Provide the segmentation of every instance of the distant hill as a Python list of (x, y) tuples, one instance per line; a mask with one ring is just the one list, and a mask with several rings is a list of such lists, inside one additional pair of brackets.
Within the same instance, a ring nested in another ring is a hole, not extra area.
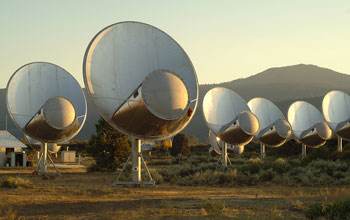
[[(281, 108), (282, 112), (286, 115), (289, 105), (298, 100), (302, 100), (307, 101), (314, 105), (321, 110), (321, 103), (324, 95), (331, 90), (339, 90), (350, 93), (350, 76), (345, 74), (339, 73), (329, 69), (320, 67), (313, 65), (308, 65), (300, 64), (291, 66), (271, 68), (252, 76), (218, 84), (205, 84), (199, 86), (199, 100), (197, 109), (192, 120), (184, 131), (188, 136), (193, 135), (197, 137), (203, 142), (207, 142), (208, 129), (202, 115), (202, 104), (203, 98), (207, 91), (215, 87), (225, 87), (233, 90), (242, 96), (247, 102), (254, 97), (263, 97), (272, 101)], [(88, 99), (88, 115), (87, 120), (83, 128), (75, 139), (89, 139), (91, 135), (95, 133), (95, 124), (99, 117), (97, 112)], [(5, 129), (5, 119), (7, 111), (5, 97), (5, 89), (0, 89), (0, 102), (3, 103), (0, 107), (0, 129)], [(8, 119), (8, 130), (17, 137), (20, 138), (24, 136), (14, 125), (12, 120)]]

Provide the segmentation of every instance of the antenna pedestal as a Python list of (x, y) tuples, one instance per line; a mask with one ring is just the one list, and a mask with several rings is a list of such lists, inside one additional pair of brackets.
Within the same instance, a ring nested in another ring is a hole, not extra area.
[(306, 156), (306, 147), (308, 147), (304, 144), (302, 144), (302, 152), (301, 157), (303, 160)]
[[(155, 186), (155, 182), (151, 175), (142, 155), (141, 148), (141, 140), (136, 139), (132, 139), (132, 150), (131, 154), (124, 165), (123, 168), (117, 177), (113, 184), (113, 186), (120, 185), (151, 185)], [(132, 168), (131, 174), (132, 180), (130, 181), (121, 181), (119, 180), (130, 160), (131, 158)], [(142, 181), (141, 174), (142, 164), (143, 164), (146, 170), (150, 180), (148, 181)]]
[(339, 135), (338, 137), (338, 141), (337, 150), (338, 152), (342, 152), (342, 139)]
[(228, 156), (227, 149), (227, 144), (225, 141), (222, 146), (221, 152), (221, 156), (217, 163), (221, 163), (223, 167), (227, 167), (228, 163), (231, 165), (231, 162)]
[(132, 142), (132, 154), (131, 152), (132, 158), (132, 181), (138, 183), (142, 181), (141, 176), (141, 140), (135, 139), (133, 139)]
[(42, 162), (40, 165), (41, 172), (39, 173), (43, 175), (44, 173), (44, 176), (47, 172), (47, 143), (42, 143), (41, 146)]
[(50, 155), (47, 151), (47, 143), (41, 143), (41, 149), (39, 158), (37, 166), (35, 172), (40, 174), (41, 175), (46, 175), (48, 174), (47, 169), (47, 159), (49, 159), (56, 171), (56, 174), (60, 176), (61, 176), (61, 174), (58, 170), (53, 161)]
[(222, 165), (225, 167), (227, 167), (227, 162), (228, 158), (227, 151), (227, 143), (225, 143), (223, 144), (222, 155)]
[(263, 160), (264, 160), (266, 156), (265, 151), (265, 145), (261, 143), (260, 144), (260, 159)]

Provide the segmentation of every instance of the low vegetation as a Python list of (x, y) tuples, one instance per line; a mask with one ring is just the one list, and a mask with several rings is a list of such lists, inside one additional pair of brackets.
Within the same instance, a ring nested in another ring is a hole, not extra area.
[(15, 220), (17, 217), (17, 211), (11, 206), (2, 206), (4, 207), (0, 207), (0, 216), (2, 217), (1, 219), (11, 220)]
[(0, 186), (3, 188), (32, 188), (33, 186), (32, 182), (28, 179), (24, 179), (20, 177), (6, 177), (1, 180)]
[(346, 200), (327, 202), (317, 203), (313, 203), (309, 205), (309, 209), (305, 212), (305, 216), (309, 219), (314, 220), (324, 218), (331, 220), (350, 220), (350, 199), (346, 199)]
[(217, 164), (215, 160), (206, 156), (193, 156), (185, 160), (173, 160), (173, 163), (178, 163), (163, 169), (159, 169), (158, 173), (163, 177), (163, 181), (176, 185), (187, 186), (199, 186), (203, 185), (210, 186), (217, 186), (221, 185), (228, 186), (247, 186), (271, 183), (272, 184), (282, 184), (288, 186), (312, 186), (335, 185), (341, 185), (350, 184), (350, 162), (345, 160), (327, 160), (317, 159), (310, 161), (307, 159), (303, 160), (295, 159), (284, 159), (280, 158), (274, 159), (268, 159), (263, 162), (258, 158), (244, 159), (246, 158), (238, 158), (232, 159), (232, 165), (225, 168)]
[(223, 214), (225, 207), (225, 202), (219, 200), (216, 200), (212, 201), (206, 201), (206, 202), (202, 204), (202, 207), (208, 215), (213, 216), (219, 216)]
[[(158, 184), (156, 188), (146, 186), (138, 188), (132, 187), (112, 187), (111, 185), (117, 173), (104, 172), (84, 173), (73, 173), (68, 170), (62, 170), (62, 176), (58, 176), (54, 179), (44, 180), (37, 176), (31, 175), (30, 170), (23, 169), (28, 173), (21, 173), (21, 178), (29, 180), (36, 187), (30, 188), (19, 187), (15, 189), (0, 188), (1, 195), (0, 202), (0, 219), (108, 219), (244, 219), (260, 220), (287, 219), (305, 219), (305, 213), (309, 208), (308, 204), (334, 200), (339, 201), (350, 197), (349, 187), (343, 186), (292, 187), (280, 185), (275, 185), (271, 187), (264, 185), (248, 186), (229, 186), (221, 185), (217, 187), (198, 186), (194, 187), (188, 186), (184, 187), (170, 184), (166, 182)], [(152, 166), (150, 169), (154, 177), (156, 172)], [(10, 174), (1, 174), (4, 180)]]

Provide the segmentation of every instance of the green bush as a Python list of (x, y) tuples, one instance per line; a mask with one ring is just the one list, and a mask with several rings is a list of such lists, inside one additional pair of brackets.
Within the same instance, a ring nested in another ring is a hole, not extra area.
[(337, 201), (326, 203), (327, 202), (320, 203), (316, 203), (310, 204), (308, 209), (305, 213), (305, 216), (309, 219), (318, 219), (321, 217), (332, 220), (350, 220), (350, 199), (346, 199), (348, 200)]
[(96, 165), (91, 166), (88, 170), (91, 171), (115, 171), (120, 165), (126, 161), (131, 152), (131, 142), (127, 136), (120, 132), (115, 129), (104, 120), (105, 119), (100, 118), (97, 124), (95, 125), (96, 129), (96, 135), (92, 135), (86, 149), (87, 153), (93, 157)]
[(188, 138), (186, 134), (184, 133), (177, 133), (179, 134), (175, 135), (172, 143), (171, 153), (170, 151), (171, 156), (175, 157), (179, 155), (180, 154), (184, 156), (189, 156), (191, 152), (190, 151), (189, 143), (188, 142)]
[(223, 214), (225, 207), (225, 202), (217, 200), (213, 201), (208, 201), (202, 204), (202, 206), (201, 206), (205, 211), (208, 215), (214, 216), (219, 216)]
[(18, 187), (25, 188), (33, 188), (33, 184), (32, 183), (29, 179), (25, 179), (18, 177), (8, 177), (4, 179), (2, 179), (0, 186), (4, 188), (20, 188)]
[(238, 171), (234, 167), (223, 168), (210, 158), (201, 156), (195, 157), (190, 157), (187, 161), (183, 161), (169, 169), (160, 170), (159, 174), (163, 176), (164, 182), (168, 182), (172, 184), (188, 186), (207, 185), (233, 185), (234, 179)]

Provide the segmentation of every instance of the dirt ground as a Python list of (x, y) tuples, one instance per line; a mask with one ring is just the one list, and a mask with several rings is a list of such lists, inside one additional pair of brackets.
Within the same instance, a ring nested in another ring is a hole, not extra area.
[[(15, 216), (19, 219), (204, 219), (305, 219), (303, 212), (307, 207), (307, 203), (335, 199), (350, 198), (350, 187), (296, 187), (274, 186), (240, 187), (185, 187), (163, 184), (156, 187), (145, 186), (140, 188), (130, 187), (112, 187), (111, 185), (117, 174), (95, 173), (86, 173), (82, 170), (70, 170), (62, 171), (63, 176), (48, 180), (44, 180), (40, 177), (31, 175), (31, 169), (27, 168), (23, 170), (0, 171), (0, 178), (11, 176), (19, 176), (32, 181), (34, 187), (13, 189), (5, 188), (0, 188), (0, 210), (4, 220)], [(219, 202), (226, 205), (222, 215), (211, 216), (202, 208), (204, 203)]]

